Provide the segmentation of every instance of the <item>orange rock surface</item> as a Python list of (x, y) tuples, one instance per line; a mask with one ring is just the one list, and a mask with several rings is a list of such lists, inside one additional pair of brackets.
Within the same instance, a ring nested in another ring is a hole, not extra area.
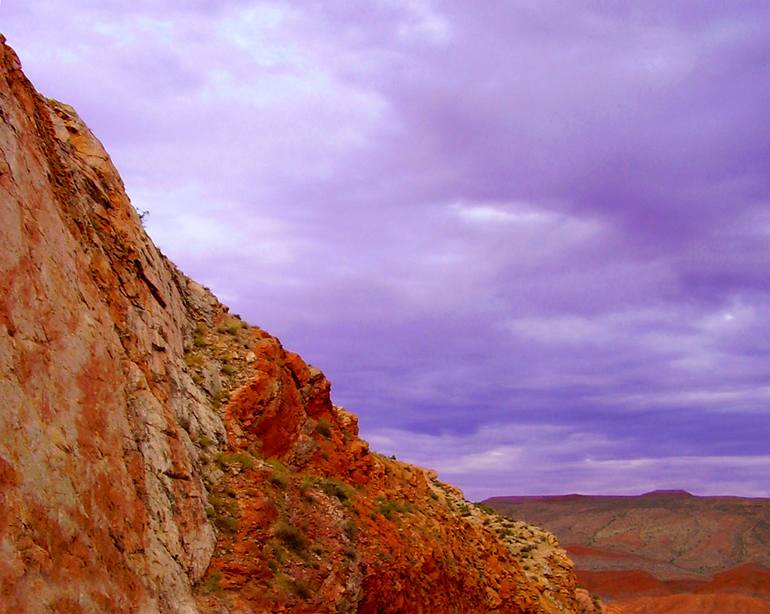
[(201, 608), (224, 606), (237, 611), (357, 612), (577, 612), (569, 560), (552, 547), (551, 578), (530, 579), (508, 545), (484, 524), (488, 515), (462, 499), (458, 491), (439, 482), (434, 473), (377, 455), (358, 437), (356, 417), (331, 403), (329, 382), (296, 355), (285, 351), (275, 339), (266, 335), (254, 341), (254, 379), (234, 392), (225, 410), (231, 461), (215, 490), (225, 501), (214, 499), (215, 514), (226, 513), (233, 519), (230, 531), (222, 531), (209, 574), (217, 580), (214, 590), (201, 590)]

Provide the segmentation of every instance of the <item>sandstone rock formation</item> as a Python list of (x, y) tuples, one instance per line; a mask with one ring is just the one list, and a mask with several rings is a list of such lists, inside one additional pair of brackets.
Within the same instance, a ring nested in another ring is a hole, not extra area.
[(576, 594), (570, 562), (552, 535), (521, 523), (512, 524), (464, 500), (460, 492), (438, 481), (434, 473), (374, 454), (357, 435), (356, 417), (331, 403), (329, 381), (270, 335), (232, 315), (209, 291), (184, 276), (149, 240), (107, 153), (70, 106), (39, 96), (21, 71), (19, 60), (2, 38), (0, 47), (0, 400), (0, 609), (5, 612), (550, 612), (593, 611), (586, 594)]

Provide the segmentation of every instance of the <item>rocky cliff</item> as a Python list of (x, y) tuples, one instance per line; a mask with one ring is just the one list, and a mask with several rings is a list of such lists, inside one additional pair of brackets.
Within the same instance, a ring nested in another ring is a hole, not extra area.
[(270, 335), (229, 313), (209, 291), (184, 276), (148, 239), (106, 151), (69, 106), (39, 96), (22, 73), (18, 59), (2, 37), (0, 48), (0, 397), (0, 607), (3, 612), (574, 612), (592, 609), (585, 595), (576, 594), (570, 562), (552, 535), (471, 504), (432, 473), (373, 453), (358, 436), (356, 417), (331, 403), (329, 381)]

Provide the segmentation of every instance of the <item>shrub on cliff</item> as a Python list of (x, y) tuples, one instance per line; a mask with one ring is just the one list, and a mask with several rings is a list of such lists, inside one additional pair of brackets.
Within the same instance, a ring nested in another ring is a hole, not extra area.
[(274, 528), (274, 535), (290, 549), (297, 553), (303, 552), (307, 547), (308, 541), (304, 534), (297, 528), (284, 521), (280, 521)]

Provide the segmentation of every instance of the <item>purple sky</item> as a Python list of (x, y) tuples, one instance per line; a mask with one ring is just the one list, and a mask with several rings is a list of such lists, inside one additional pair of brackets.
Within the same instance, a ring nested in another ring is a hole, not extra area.
[(434, 468), (476, 500), (493, 494), (636, 493), (657, 488), (684, 488), (699, 494), (770, 495), (770, 2), (647, 1), (641, 2), (575, 1), (422, 2), (418, 0), (293, 2), (102, 0), (5, 0), (0, 8), (0, 28), (20, 55), (26, 71), (41, 92), (73, 104), (111, 152), (137, 208), (151, 211), (147, 228), (160, 247), (187, 273), (211, 287), (235, 311), (274, 334), (331, 377), (334, 400), (359, 414), (362, 433), (379, 451)]

